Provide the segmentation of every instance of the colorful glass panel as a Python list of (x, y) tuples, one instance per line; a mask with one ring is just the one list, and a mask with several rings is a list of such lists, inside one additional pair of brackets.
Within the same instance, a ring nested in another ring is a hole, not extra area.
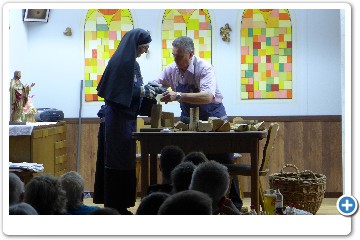
[(84, 33), (85, 47), (84, 51), (85, 61), (85, 73), (84, 80), (85, 100), (86, 102), (99, 101), (103, 101), (103, 99), (97, 95), (97, 91), (96, 89), (100, 80), (109, 60), (116, 50), (122, 38), (126, 32), (134, 28), (131, 14), (128, 9), (92, 9), (87, 12), (84, 29)]
[(292, 28), (290, 15), (288, 10), (284, 9), (246, 9), (243, 14), (241, 26), (241, 99), (292, 99), (293, 84), (292, 83)]
[(187, 36), (192, 38), (194, 42), (195, 51), (195, 55), (200, 57), (210, 62), (212, 61), (212, 38), (212, 28), (209, 14), (207, 10), (203, 9), (169, 9), (164, 12), (162, 27), (162, 70), (169, 64), (173, 62), (172, 49), (172, 43), (175, 38), (182, 36)]

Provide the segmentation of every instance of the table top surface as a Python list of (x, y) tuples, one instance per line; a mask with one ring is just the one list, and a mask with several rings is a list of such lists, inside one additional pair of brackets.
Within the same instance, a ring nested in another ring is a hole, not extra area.
[(136, 139), (147, 136), (152, 136), (156, 137), (156, 136), (160, 137), (179, 136), (244, 136), (260, 138), (263, 138), (267, 136), (267, 130), (263, 130), (265, 131), (249, 131), (237, 132), (233, 131), (227, 132), (205, 132), (187, 131), (167, 132), (136, 132), (132, 133), (133, 138)]
[(51, 127), (55, 125), (60, 125), (63, 123), (57, 122), (36, 122), (34, 123), (27, 123), (23, 125), (9, 125), (9, 136), (22, 136), (31, 135), (34, 128), (36, 129), (46, 127)]

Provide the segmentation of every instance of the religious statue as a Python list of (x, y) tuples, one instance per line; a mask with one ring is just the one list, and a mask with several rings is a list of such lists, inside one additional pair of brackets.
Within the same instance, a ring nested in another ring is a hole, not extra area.
[(11, 121), (14, 122), (22, 122), (22, 116), (24, 108), (25, 107), (28, 100), (29, 93), (31, 89), (35, 84), (36, 83), (32, 83), (29, 87), (27, 84), (23, 85), (20, 79), (21, 79), (21, 71), (15, 71), (14, 73), (14, 77), (11, 81), (10, 88), (10, 94), (11, 100), (10, 98), (11, 110)]
[(25, 114), (26, 118), (26, 122), (36, 122), (35, 117), (35, 115), (37, 111), (37, 109), (33, 106), (32, 99), (35, 96), (33, 95), (31, 96), (29, 96), (24, 108), (23, 109), (23, 113)]
[(229, 25), (230, 24), (226, 23), (225, 26), (220, 28), (220, 35), (222, 36), (222, 40), (226, 42), (230, 42), (230, 31), (232, 31), (232, 30)]

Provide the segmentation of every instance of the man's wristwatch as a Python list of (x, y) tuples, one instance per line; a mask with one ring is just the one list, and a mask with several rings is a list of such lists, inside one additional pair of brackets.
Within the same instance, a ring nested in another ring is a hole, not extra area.
[(175, 100), (178, 101), (181, 99), (181, 92), (176, 92), (176, 96)]

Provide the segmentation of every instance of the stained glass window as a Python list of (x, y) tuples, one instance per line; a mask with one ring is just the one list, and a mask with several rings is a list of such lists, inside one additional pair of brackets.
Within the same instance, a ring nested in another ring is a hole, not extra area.
[(292, 99), (293, 84), (292, 83), (292, 28), (290, 15), (288, 10), (284, 9), (248, 9), (243, 12), (241, 27), (241, 99)]
[(109, 60), (116, 50), (122, 38), (126, 32), (133, 29), (133, 20), (130, 11), (127, 9), (92, 9), (87, 12), (84, 29), (85, 61), (85, 101), (89, 102), (94, 101), (103, 101), (103, 99), (97, 95), (97, 91), (96, 89), (100, 80)]
[(172, 43), (175, 38), (182, 36), (187, 36), (193, 39), (194, 43), (195, 51), (195, 55), (208, 61), (211, 62), (212, 58), (212, 51), (211, 53), (212, 45), (212, 29), (210, 17), (208, 11), (204, 9), (169, 9), (165, 11), (163, 16), (162, 29), (162, 70), (169, 64), (173, 62), (172, 49)]

